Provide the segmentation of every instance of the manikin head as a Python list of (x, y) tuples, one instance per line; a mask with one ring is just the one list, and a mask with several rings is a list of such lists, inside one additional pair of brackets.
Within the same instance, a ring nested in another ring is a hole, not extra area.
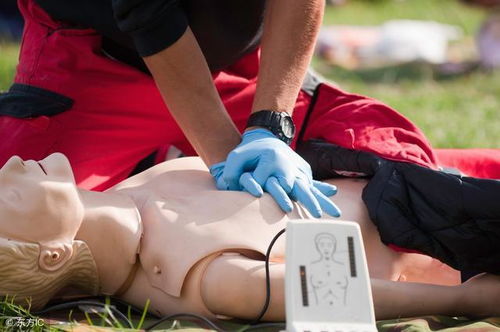
[(97, 275), (95, 265), (89, 250), (85, 243), (73, 240), (83, 220), (84, 210), (68, 160), (61, 154), (53, 154), (39, 162), (30, 160), (24, 161), (17, 156), (10, 158), (0, 170), (0, 260), (4, 266), (0, 267), (0, 295), (15, 295), (19, 297), (32, 297), (33, 305), (42, 305), (61, 288), (69, 286), (65, 279), (75, 283), (70, 274), (74, 273), (75, 263), (86, 265), (88, 271), (83, 273), (89, 276), (88, 284), (94, 284), (89, 288), (97, 288), (97, 282), (91, 274)]
[(315, 240), (315, 245), (317, 250), (320, 254), (322, 258), (327, 259), (333, 259), (333, 256), (336, 250), (336, 239), (332, 234), (328, 233), (320, 233), (316, 235)]

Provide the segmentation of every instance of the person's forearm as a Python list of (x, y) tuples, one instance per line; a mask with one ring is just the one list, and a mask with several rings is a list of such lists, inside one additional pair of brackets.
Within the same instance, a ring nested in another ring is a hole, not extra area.
[(160, 52), (144, 59), (153, 76), (158, 87), (171, 113), (196, 151), (208, 166), (226, 159), (227, 155), (240, 141), (240, 134), (227, 113), (216, 90), (207, 64), (192, 32), (189, 28), (186, 32), (175, 44)]
[(324, 8), (324, 0), (274, 0), (268, 2), (266, 10), (262, 43), (261, 62), (258, 77), (257, 89), (252, 110), (254, 112), (265, 109), (277, 111), (285, 111), (291, 114), (314, 50), (315, 41), (321, 24)]

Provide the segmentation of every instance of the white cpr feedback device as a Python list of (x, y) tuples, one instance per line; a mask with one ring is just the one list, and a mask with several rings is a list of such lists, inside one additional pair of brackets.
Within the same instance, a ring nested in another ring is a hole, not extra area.
[(353, 222), (327, 220), (323, 221), (315, 220), (292, 220), (287, 223), (286, 234), (286, 274), (285, 278), (286, 322), (286, 332), (377, 332), (369, 276), (363, 243), (359, 225)]

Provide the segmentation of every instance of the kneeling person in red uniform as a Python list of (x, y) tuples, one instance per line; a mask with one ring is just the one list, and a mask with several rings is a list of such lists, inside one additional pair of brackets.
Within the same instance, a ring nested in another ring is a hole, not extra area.
[(318, 185), (312, 178), (309, 165), (286, 144), (294, 148), (297, 142), (317, 138), (349, 148), (373, 152), (389, 159), (414, 162), (429, 167), (437, 166), (433, 152), (422, 133), (406, 119), (385, 105), (367, 98), (346, 93), (308, 77), (304, 80), (323, 13), (324, 0), (285, 1), (181, 0), (101, 0), (72, 2), (57, 0), (18, 0), (26, 23), (16, 81), (8, 92), (0, 97), (0, 166), (12, 155), (19, 155), (24, 159), (41, 159), (54, 151), (67, 155), (73, 167), (78, 185), (87, 189), (103, 190), (128, 177), (141, 160), (156, 152), (156, 162), (160, 161), (168, 147), (175, 146), (187, 155), (198, 154), (209, 167), (219, 190), (245, 190), (257, 197), (268, 191), (286, 212), (292, 208), (291, 199), (299, 200), (315, 217), (325, 212), (334, 216), (340, 215), (339, 209), (324, 197), (335, 193), (335, 188)]

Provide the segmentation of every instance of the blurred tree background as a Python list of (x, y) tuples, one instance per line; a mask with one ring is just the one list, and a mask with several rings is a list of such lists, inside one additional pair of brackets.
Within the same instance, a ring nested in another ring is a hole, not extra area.
[[(313, 65), (316, 70), (345, 90), (369, 96), (383, 101), (404, 114), (421, 128), (435, 147), (466, 148), (480, 147), (485, 148), (500, 148), (500, 71), (487, 71), (475, 68), (456, 75), (444, 75), (437, 73), (431, 65), (420, 63), (415, 63), (375, 69), (347, 69), (332, 65), (319, 58), (314, 58)], [(474, 37), (487, 14), (487, 10), (468, 6), (457, 0), (346, 0), (344, 5), (327, 7), (323, 25), (379, 25), (389, 20), (398, 19), (408, 19), (432, 21), (459, 26), (463, 31), (465, 36), (457, 47), (459, 52), (462, 46), (465, 53), (474, 48)], [(0, 91), (8, 89), (13, 77), (18, 54), (18, 46), (16, 42), (2, 40), (0, 36)]]

